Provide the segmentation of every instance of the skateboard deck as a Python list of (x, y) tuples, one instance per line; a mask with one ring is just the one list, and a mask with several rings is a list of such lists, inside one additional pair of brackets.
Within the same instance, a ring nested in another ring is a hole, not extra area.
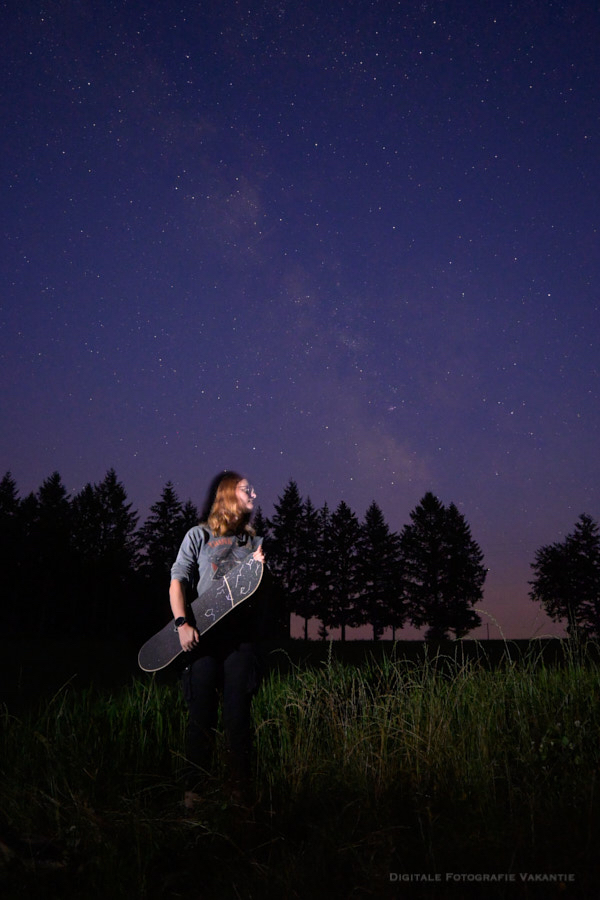
[[(191, 618), (200, 636), (205, 634), (228, 613), (256, 592), (261, 582), (264, 565), (251, 555), (231, 568), (225, 575), (213, 581), (209, 588), (191, 603)], [(142, 646), (138, 655), (138, 664), (143, 671), (152, 672), (165, 668), (182, 652), (178, 634), (173, 619)]]

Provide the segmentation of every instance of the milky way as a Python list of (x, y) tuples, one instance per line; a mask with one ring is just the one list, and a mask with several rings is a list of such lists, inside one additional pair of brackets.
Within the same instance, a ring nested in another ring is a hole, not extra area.
[(128, 4), (68, 1), (58, 4), (11, 3), (2, 37), (4, 152), (0, 161), (3, 199), (1, 354), (3, 373), (0, 467), (12, 472), (23, 497), (56, 469), (73, 493), (114, 467), (142, 518), (170, 479), (183, 499), (201, 500), (208, 480), (227, 465), (249, 473), (267, 514), (291, 477), (316, 505), (344, 500), (362, 517), (372, 499), (380, 504), (392, 528), (400, 529), (426, 490), (460, 507), (485, 555), (490, 635), (524, 636), (558, 632), (526, 597), (535, 549), (565, 536), (583, 511), (600, 518), (598, 489), (599, 57), (600, 14), (589, 4), (566, 2), (321, 2)]

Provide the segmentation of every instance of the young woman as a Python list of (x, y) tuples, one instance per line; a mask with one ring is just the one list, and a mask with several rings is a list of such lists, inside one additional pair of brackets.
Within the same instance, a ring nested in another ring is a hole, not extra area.
[(260, 591), (241, 604), (201, 638), (187, 616), (191, 590), (195, 585), (195, 596), (200, 595), (214, 579), (250, 554), (263, 563), (262, 537), (257, 537), (250, 524), (256, 493), (246, 478), (234, 472), (227, 472), (219, 480), (207, 521), (191, 529), (185, 536), (171, 571), (170, 602), (182, 649), (191, 656), (182, 676), (183, 691), (189, 714), (186, 739), (186, 786), (184, 802), (189, 808), (200, 799), (196, 789), (211, 768), (220, 691), (223, 695), (223, 724), (233, 791), (237, 796), (250, 778), (252, 738), (251, 729), (251, 699), (258, 685), (258, 664), (256, 644), (265, 633), (265, 605)]

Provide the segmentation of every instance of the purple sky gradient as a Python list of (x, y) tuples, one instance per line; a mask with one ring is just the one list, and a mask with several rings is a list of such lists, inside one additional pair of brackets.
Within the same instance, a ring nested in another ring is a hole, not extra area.
[(46, 4), (6, 3), (3, 34), (2, 277), (0, 356), (2, 367), (0, 469), (13, 472), (22, 497), (56, 469), (73, 493), (114, 467), (143, 519), (170, 479), (183, 500), (202, 501), (208, 481), (223, 467), (242, 469), (256, 486), (266, 515), (291, 477), (314, 504), (347, 502), (361, 518), (372, 500), (379, 502), (391, 527), (400, 530), (428, 489), (463, 512), (489, 566), (481, 635), (523, 637), (561, 632), (526, 597), (537, 548), (565, 537), (582, 512), (600, 518), (598, 483), (599, 404), (600, 144), (600, 11), (581, 2), (375, 2), (151, 3), (66, 2)]

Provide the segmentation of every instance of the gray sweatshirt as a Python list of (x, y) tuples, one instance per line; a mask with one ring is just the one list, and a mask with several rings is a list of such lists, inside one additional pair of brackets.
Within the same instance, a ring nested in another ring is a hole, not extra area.
[(185, 536), (171, 570), (171, 578), (179, 581), (191, 591), (195, 587), (198, 596), (208, 588), (212, 580), (223, 575), (236, 564), (258, 549), (262, 545), (263, 538), (245, 533), (239, 535), (227, 534), (220, 537), (215, 537), (208, 525), (204, 524), (191, 528)]

